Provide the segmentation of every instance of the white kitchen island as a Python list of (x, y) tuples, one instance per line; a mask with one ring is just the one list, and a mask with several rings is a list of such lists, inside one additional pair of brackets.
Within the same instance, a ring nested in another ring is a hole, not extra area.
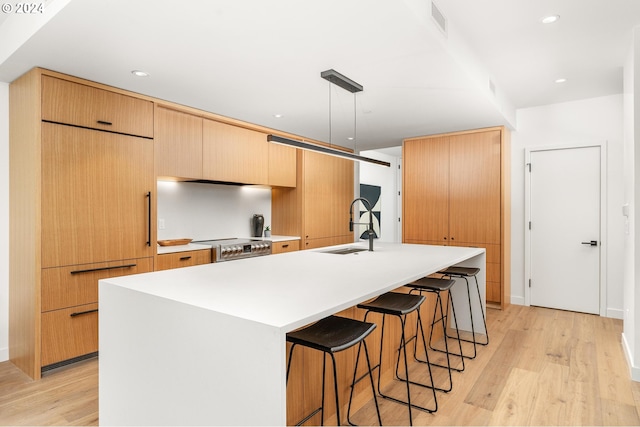
[[(286, 425), (286, 333), (452, 265), (460, 265), (482, 268), (478, 278), (483, 299), (485, 290), (485, 249), (471, 248), (381, 243), (376, 242), (375, 251), (344, 255), (324, 253), (333, 247), (274, 255), (101, 280), (99, 286), (100, 357), (99, 368), (99, 417), (101, 425)], [(466, 289), (462, 280), (454, 288), (458, 319), (464, 329), (469, 329)], [(476, 331), (484, 331), (478, 305), (474, 317)], [(347, 246), (367, 247), (367, 243), (359, 243)]]

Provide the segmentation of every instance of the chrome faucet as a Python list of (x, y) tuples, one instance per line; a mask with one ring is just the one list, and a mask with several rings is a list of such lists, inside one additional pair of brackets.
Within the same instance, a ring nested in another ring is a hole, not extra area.
[[(368, 225), (368, 230), (367, 230), (369, 242), (369, 251), (373, 251), (373, 241), (375, 234), (373, 227), (373, 214), (372, 207), (369, 201), (365, 198), (359, 197), (352, 201), (350, 208), (349, 215), (350, 213), (349, 229), (352, 233), (354, 224), (359, 225)], [(369, 223), (353, 223), (353, 205), (358, 201), (362, 201), (369, 213)]]

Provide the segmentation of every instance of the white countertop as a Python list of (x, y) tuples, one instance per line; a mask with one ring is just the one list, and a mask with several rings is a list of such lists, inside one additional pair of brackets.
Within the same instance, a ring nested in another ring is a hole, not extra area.
[[(300, 251), (282, 254), (276, 257), (259, 257), (142, 274), (102, 280), (111, 284), (154, 296), (233, 316), (289, 331), (355, 305), (367, 299), (397, 288), (407, 283), (484, 252), (483, 248), (471, 248), (384, 243), (376, 242), (374, 252), (363, 251), (356, 254), (340, 255), (324, 253), (330, 248)], [(367, 247), (367, 242), (339, 246)]]

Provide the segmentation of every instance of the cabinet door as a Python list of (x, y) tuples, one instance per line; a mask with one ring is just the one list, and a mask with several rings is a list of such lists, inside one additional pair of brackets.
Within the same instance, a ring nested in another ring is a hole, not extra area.
[(51, 364), (98, 351), (98, 303), (47, 312), (42, 314), (42, 338), (41, 365), (46, 366)]
[(203, 119), (203, 175), (204, 179), (219, 181), (243, 183), (248, 184), (268, 184), (268, 144), (266, 134), (210, 120)]
[(153, 103), (149, 101), (48, 76), (42, 76), (42, 119), (48, 121), (76, 125), (84, 127), (153, 138)]
[(426, 139), (406, 141), (403, 146), (403, 242), (411, 241), (447, 242), (449, 235), (449, 137), (438, 137)]
[(98, 281), (101, 279), (149, 272), (153, 271), (153, 257), (139, 259), (80, 265), (55, 268), (47, 268), (42, 270), (42, 300), (41, 311), (45, 312), (69, 307), (98, 302)]
[(353, 233), (349, 231), (349, 206), (353, 199), (353, 188), (354, 184), (353, 169), (353, 161), (314, 152), (304, 151), (304, 195), (305, 239), (314, 239), (341, 236), (350, 236), (353, 242)]
[(202, 250), (188, 251), (165, 254), (158, 255), (158, 262), (156, 267), (156, 271), (192, 266), (210, 263), (212, 262), (212, 253), (211, 249), (206, 249)]
[(268, 143), (269, 159), (269, 173), (268, 184), (273, 186), (292, 187), (296, 187), (297, 181), (297, 174), (296, 170), (297, 160), (296, 161), (297, 156), (295, 148), (273, 143)]
[(272, 254), (277, 254), (289, 252), (298, 251), (299, 249), (299, 240), (290, 240), (292, 241), (272, 242)]
[(153, 174), (153, 140), (56, 124), (42, 123), (42, 268), (149, 257), (153, 256), (151, 228), (152, 199), (155, 186)]
[(157, 175), (160, 176), (202, 179), (202, 118), (188, 114), (159, 107), (156, 110), (156, 121), (155, 150)]
[(455, 241), (474, 243), (500, 244), (501, 198), (501, 179), (500, 144), (501, 140), (500, 131), (491, 131), (457, 135), (450, 138), (450, 185), (449, 216), (450, 238)]

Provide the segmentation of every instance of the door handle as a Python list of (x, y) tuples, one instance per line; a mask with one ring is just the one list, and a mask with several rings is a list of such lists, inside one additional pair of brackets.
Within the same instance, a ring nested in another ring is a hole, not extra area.
[(598, 244), (598, 242), (594, 240), (592, 240), (588, 242), (582, 242), (580, 243), (584, 245), (597, 246)]

